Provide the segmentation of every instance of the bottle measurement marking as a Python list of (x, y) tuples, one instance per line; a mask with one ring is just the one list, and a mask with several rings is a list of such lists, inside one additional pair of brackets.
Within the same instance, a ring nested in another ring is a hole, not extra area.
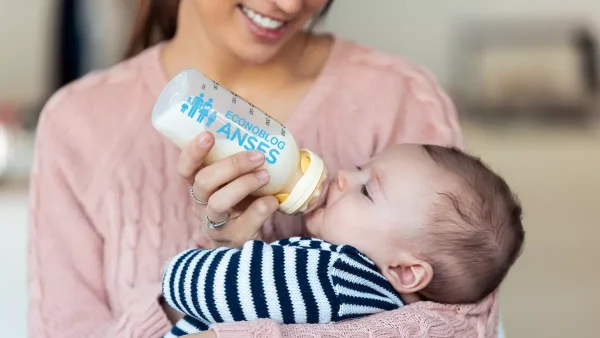
[[(265, 117), (265, 125), (271, 127), (272, 121), (276, 121), (281, 127), (281, 131), (280, 134), (285, 137), (287, 133), (287, 129), (284, 124), (281, 123), (262, 110), (258, 108), (253, 104), (236, 93), (223, 86), (216, 81), (212, 80), (211, 81), (213, 85), (212, 89), (216, 91), (220, 89), (229, 92), (231, 95), (231, 102), (237, 105), (240, 98), (244, 102), (248, 103), (249, 107), (248, 114), (254, 116), (257, 110), (262, 113)], [(206, 84), (202, 84), (202, 90), (205, 91), (207, 90)]]

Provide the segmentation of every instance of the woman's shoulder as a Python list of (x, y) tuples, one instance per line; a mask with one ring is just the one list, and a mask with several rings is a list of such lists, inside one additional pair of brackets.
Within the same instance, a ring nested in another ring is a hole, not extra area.
[(382, 90), (385, 90), (386, 85), (396, 89), (395, 87), (406, 85), (419, 85), (422, 87), (439, 90), (439, 86), (433, 74), (425, 68), (401, 56), (387, 53), (372, 47), (356, 42), (336, 37), (334, 55), (332, 55), (332, 67), (338, 69), (338, 74), (344, 76), (346, 80), (358, 79), (364, 81), (376, 81), (382, 84), (377, 87)]
[(153, 97), (159, 93), (157, 88), (161, 88), (165, 80), (157, 76), (156, 68), (160, 68), (158, 53), (158, 47), (154, 47), (137, 56), (106, 69), (93, 71), (79, 79), (61, 88), (51, 96), (44, 106), (40, 118), (40, 129), (52, 127), (56, 134), (66, 130), (71, 134), (75, 131), (82, 133), (88, 133), (93, 130), (102, 130), (113, 127), (129, 119), (129, 115), (143, 113), (139, 111), (146, 101), (151, 102)]
[[(389, 144), (402, 143), (427, 143), (462, 146), (457, 113), (451, 100), (430, 71), (402, 57), (386, 53), (365, 45), (336, 37), (328, 69), (324, 71), (327, 75), (330, 91), (328, 95), (336, 99), (327, 101), (331, 108), (330, 112), (338, 117), (342, 114), (349, 124), (360, 124), (364, 133), (371, 135), (373, 142), (368, 147), (378, 152)], [(365, 114), (365, 112), (375, 112), (375, 114)]]

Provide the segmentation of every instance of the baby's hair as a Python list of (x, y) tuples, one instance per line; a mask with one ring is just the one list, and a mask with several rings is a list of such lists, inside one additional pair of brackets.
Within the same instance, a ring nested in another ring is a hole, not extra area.
[(479, 159), (457, 149), (430, 145), (424, 145), (424, 149), (432, 160), (449, 174), (450, 183), (445, 185), (454, 187), (440, 191), (431, 212), (430, 222), (426, 227), (427, 239), (433, 251), (424, 253), (432, 265), (434, 275), (430, 285), (422, 291), (424, 297), (447, 304), (478, 302), (497, 289), (522, 251), (525, 233), (522, 223), (522, 208), (518, 199), (501, 176), (496, 174)]

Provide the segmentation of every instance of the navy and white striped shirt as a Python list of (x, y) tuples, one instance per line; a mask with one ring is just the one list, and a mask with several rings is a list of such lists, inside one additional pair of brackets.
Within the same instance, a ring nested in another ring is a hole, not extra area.
[(352, 246), (337, 246), (318, 239), (294, 237), (269, 244), (259, 241), (249, 241), (241, 249), (221, 248), (208, 250), (192, 249), (182, 252), (167, 265), (163, 279), (163, 295), (168, 304), (186, 315), (166, 337), (175, 337), (207, 330), (211, 324), (238, 321), (252, 321), (261, 318), (269, 318), (283, 324), (318, 323), (327, 323), (395, 309), (404, 305), (401, 297), (378, 270), (373, 262)]

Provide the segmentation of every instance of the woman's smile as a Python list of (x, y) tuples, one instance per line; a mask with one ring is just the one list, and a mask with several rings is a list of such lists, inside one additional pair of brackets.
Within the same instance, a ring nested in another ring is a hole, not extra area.
[(240, 4), (238, 7), (239, 11), (252, 34), (261, 40), (271, 42), (276, 42), (285, 36), (288, 21), (270, 16), (262, 14), (250, 8)]

